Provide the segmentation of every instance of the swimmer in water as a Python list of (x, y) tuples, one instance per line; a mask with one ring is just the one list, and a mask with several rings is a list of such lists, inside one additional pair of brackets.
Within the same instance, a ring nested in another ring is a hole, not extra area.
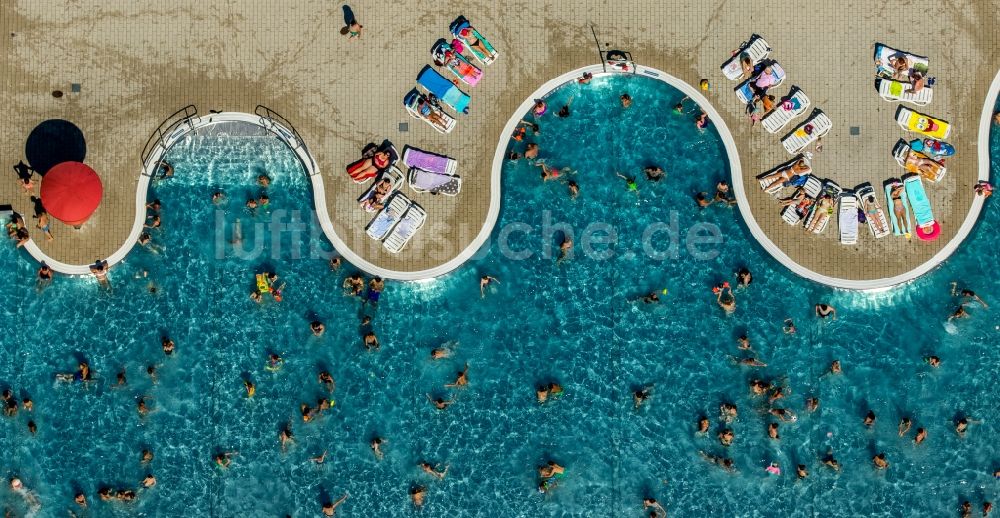
[(436, 360), (445, 359), (451, 357), (453, 353), (453, 349), (449, 345), (451, 344), (446, 344), (439, 347), (435, 348), (430, 352), (431, 359)]
[(165, 355), (170, 356), (174, 353), (175, 349), (174, 341), (169, 338), (165, 336), (161, 338), (161, 346), (163, 351)]
[(623, 93), (620, 97), (620, 101), (623, 108), (629, 108), (632, 104), (632, 100), (631, 96), (627, 93)]
[(337, 256), (332, 258), (331, 258), (329, 262), (329, 266), (332, 271), (338, 271), (342, 263), (342, 261), (341, 257)]
[(879, 453), (872, 457), (873, 466), (877, 469), (885, 469), (889, 467), (889, 462), (887, 461), (885, 453)]
[(709, 206), (713, 204), (715, 200), (708, 198), (708, 192), (699, 192), (695, 194), (694, 198), (699, 208), (704, 208)]
[(230, 467), (232, 461), (232, 457), (236, 456), (238, 452), (220, 452), (214, 456), (214, 461), (219, 468), (225, 469)]
[(717, 296), (717, 304), (728, 314), (733, 313), (736, 309), (736, 301), (731, 289), (726, 283), (716, 288), (715, 292)]
[(318, 375), (318, 382), (322, 384), (328, 392), (333, 392), (335, 389), (335, 380), (329, 372), (325, 371), (321, 371)]
[(245, 388), (246, 396), (249, 398), (255, 396), (255, 386), (253, 382), (248, 379), (244, 379), (243, 382)]
[(738, 358), (733, 356), (729, 356), (733, 362), (743, 366), (756, 367), (767, 367), (767, 364), (753, 357), (743, 358)]
[(480, 280), (480, 284), (481, 298), (485, 298), (485, 290), (489, 285), (493, 283), (500, 284), (499, 279), (488, 275), (483, 275)]
[(955, 319), (968, 318), (970, 315), (965, 309), (964, 305), (960, 305), (948, 318), (947, 321), (950, 322)]
[(971, 290), (966, 289), (958, 290), (957, 287), (957, 282), (951, 282), (951, 296), (961, 296), (963, 300), (963, 304), (970, 302), (977, 302), (984, 308), (990, 307), (976, 293)]
[(871, 428), (875, 424), (876, 418), (875, 413), (871, 410), (869, 410), (863, 419), (863, 423), (866, 427)]
[(828, 316), (832, 316), (832, 321), (837, 319), (836, 311), (833, 307), (826, 304), (821, 303), (814, 306), (814, 310), (817, 317), (824, 319)]
[(423, 472), (435, 477), (440, 480), (443, 480), (447, 473), (450, 466), (445, 466), (444, 471), (438, 471), (430, 464), (426, 462), (422, 462), (417, 465), (422, 469)]
[(638, 196), (638, 190), (636, 181), (634, 177), (625, 176), (619, 172), (615, 172), (616, 176), (622, 179), (626, 182), (626, 186), (627, 190), (633, 192)]
[(709, 419), (705, 416), (701, 416), (698, 420), (697, 429), (697, 433), (702, 434), (706, 434), (710, 427), (710, 423)]
[(651, 393), (651, 387), (646, 386), (634, 391), (633, 396), (634, 408), (638, 410), (645, 401), (650, 397)]
[(155, 476), (151, 474), (147, 474), (142, 481), (141, 484), (144, 488), (150, 488), (156, 485), (156, 480)]
[(780, 440), (780, 436), (778, 432), (779, 427), (778, 423), (772, 423), (774, 422), (768, 424), (768, 435), (770, 439), (776, 440)]
[(842, 373), (841, 361), (837, 360), (833, 360), (830, 366), (828, 371), (823, 375), (838, 375)]
[(579, 194), (579, 188), (578, 184), (574, 181), (571, 180), (567, 182), (568, 190), (571, 199), (575, 199)]
[(380, 437), (376, 436), (370, 442), (370, 448), (375, 456), (377, 460), (382, 460), (384, 456), (383, 452), (381, 450), (381, 446), (386, 443), (386, 440)]
[(931, 356), (925, 357), (924, 360), (927, 364), (934, 368), (940, 367), (941, 362), (940, 358), (936, 356), (932, 355)]
[(738, 349), (748, 351), (752, 350), (749, 339), (746, 335), (742, 335), (737, 339), (738, 345)]
[(752, 283), (753, 279), (751, 272), (745, 267), (742, 267), (735, 273), (738, 285), (741, 288), (749, 286)]
[(573, 251), (574, 243), (567, 233), (565, 234), (561, 243), (560, 244), (560, 254), (557, 260), (557, 264), (567, 259), (572, 255)]
[(784, 334), (796, 334), (796, 328), (794, 322), (790, 319), (785, 319), (783, 327)]
[(662, 506), (656, 499), (651, 497), (643, 498), (643, 509), (645, 510), (650, 508), (654, 509), (650, 513), (662, 512), (666, 516), (666, 511)]
[(153, 460), (154, 456), (152, 452), (146, 449), (143, 449), (140, 456), (140, 461), (143, 465), (147, 464)]
[(456, 376), (456, 380), (452, 383), (444, 385), (447, 388), (453, 388), (464, 387), (468, 385), (468, 379), (467, 375), (469, 368), (468, 362), (466, 363), (463, 371), (458, 372)]
[(841, 467), (839, 463), (833, 456), (832, 452), (828, 452), (823, 458), (822, 461), (823, 464), (831, 468), (835, 471), (840, 471)]
[(449, 406), (454, 403), (454, 400), (446, 400), (440, 397), (434, 398), (429, 394), (427, 394), (427, 399), (434, 405), (436, 409), (440, 410), (444, 410)]
[(726, 428), (721, 431), (716, 435), (721, 445), (726, 447), (730, 447), (735, 437), (733, 430)]
[(376, 351), (380, 349), (380, 343), (374, 333), (371, 331), (364, 335), (363, 340), (363, 344), (366, 350), (371, 351)]
[(799, 480), (807, 478), (809, 475), (806, 465), (800, 464), (796, 468), (796, 475)]
[(282, 452), (285, 452), (289, 443), (294, 441), (294, 436), (290, 424), (286, 424), (279, 433), (279, 441), (281, 446)]
[(349, 495), (345, 493), (342, 497), (335, 502), (327, 502), (323, 503), (321, 510), (324, 516), (330, 517), (335, 516), (336, 511), (337, 507), (341, 505), (347, 499)]
[(720, 406), (720, 417), (724, 422), (729, 423), (733, 421), (738, 415), (738, 411), (736, 405), (728, 403), (721, 403)]
[(898, 428), (898, 437), (902, 437), (906, 435), (909, 431), (911, 429), (912, 423), (910, 419), (906, 417), (902, 417), (900, 421)]
[(426, 493), (426, 489), (422, 486), (415, 486), (410, 489), (409, 493), (413, 504), (416, 508), (421, 508), (424, 504)]
[(707, 461), (715, 464), (721, 467), (728, 472), (735, 472), (735, 465), (732, 459), (717, 456), (708, 454), (702, 451), (699, 451), (699, 455)]
[(275, 353), (268, 353), (268, 362), (267, 369), (272, 371), (276, 371), (280, 370), (283, 365), (284, 361), (282, 357)]
[(927, 435), (927, 431), (923, 428), (918, 428), (915, 437), (913, 441), (915, 445), (919, 445), (926, 439)]
[(312, 321), (310, 324), (310, 328), (314, 336), (321, 336), (325, 330), (325, 326), (322, 322), (318, 321)]

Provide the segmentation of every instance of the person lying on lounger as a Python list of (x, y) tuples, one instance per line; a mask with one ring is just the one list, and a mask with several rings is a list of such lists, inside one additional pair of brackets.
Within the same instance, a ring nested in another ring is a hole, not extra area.
[(361, 203), (361, 207), (369, 211), (376, 211), (381, 210), (384, 206), (383, 202), (393, 186), (390, 180), (384, 178), (375, 185), (373, 190), (369, 196), (363, 201)]
[(445, 50), (444, 52), (435, 57), (435, 63), (441, 66), (446, 66), (454, 70), (463, 76), (479, 77), (483, 73), (480, 69), (461, 59), (451, 50)]
[(907, 154), (905, 162), (908, 169), (912, 168), (926, 175), (932, 175), (941, 167), (939, 163), (929, 158), (923, 157), (913, 152)]
[(447, 126), (446, 122), (443, 118), (440, 111), (433, 106), (425, 99), (420, 99), (417, 106), (418, 113), (433, 124), (439, 126)]
[(877, 232), (881, 233), (887, 231), (884, 225), (884, 220), (878, 217), (879, 209), (874, 198), (870, 196), (864, 200), (865, 213), (868, 221), (871, 221)]
[(904, 188), (902, 184), (895, 184), (890, 191), (890, 195), (893, 205), (893, 211), (897, 220), (897, 223), (903, 233), (909, 238), (911, 232), (906, 215), (906, 211), (903, 205), (901, 198)]
[(378, 171), (388, 166), (390, 162), (390, 154), (386, 151), (378, 151), (370, 158), (364, 160), (358, 170), (351, 175), (359, 178), (370, 177), (376, 175)]
[(814, 210), (817, 211), (817, 214), (806, 228), (807, 231), (814, 232), (818, 229), (822, 222), (828, 219), (833, 209), (833, 198), (828, 194), (824, 194), (820, 199)]
[(804, 189), (800, 187), (795, 190), (792, 195), (787, 198), (780, 200), (780, 205), (784, 207), (795, 206), (797, 211), (801, 208), (806, 208), (811, 204), (812, 200), (806, 196)]
[(461, 29), (459, 32), (460, 37), (465, 40), (466, 44), (470, 47), (475, 48), (481, 52), (485, 56), (491, 56), (492, 54), (481, 40), (477, 38), (473, 29), (469, 26)]
[(761, 182), (763, 182), (770, 186), (777, 182), (783, 183), (791, 180), (792, 176), (799, 175), (807, 172), (811, 169), (804, 158), (801, 158), (790, 166), (782, 168), (761, 178)]

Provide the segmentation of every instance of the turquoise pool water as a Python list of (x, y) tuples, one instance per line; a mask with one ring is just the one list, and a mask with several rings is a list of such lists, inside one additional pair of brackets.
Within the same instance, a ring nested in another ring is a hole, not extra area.
[[(791, 275), (754, 244), (734, 208), (697, 208), (691, 197), (729, 175), (715, 131), (696, 131), (690, 101), (683, 116), (671, 111), (681, 94), (651, 79), (617, 76), (556, 90), (535, 140), (549, 165), (570, 167), (582, 193), (572, 201), (563, 182), (541, 182), (537, 168), (522, 160), (505, 167), (503, 208), (493, 241), (477, 260), (432, 283), (390, 283), (374, 312), (341, 292), (350, 264), (331, 272), (323, 256), (330, 248), (312, 218), (309, 184), (293, 154), (272, 137), (195, 135), (170, 152), (176, 175), (155, 185), (151, 196), (163, 200), (163, 227), (152, 234), (159, 253), (137, 248), (113, 273), (110, 293), (89, 279), (61, 279), (38, 293), (34, 282), (35, 263), (9, 246), (0, 251), (9, 272), (1, 325), (0, 387), (34, 399), (35, 409), (0, 421), (0, 463), (6, 476), (18, 475), (42, 502), (38, 516), (64, 516), (77, 490), (88, 494), (91, 508), (79, 515), (313, 516), (324, 499), (351, 494), (339, 511), (346, 516), (407, 515), (412, 508), (406, 492), (415, 485), (427, 486), (427, 516), (641, 515), (641, 497), (654, 496), (675, 516), (949, 516), (961, 502), (996, 498), (1000, 448), (996, 444), (997, 320), (992, 309), (969, 308), (972, 315), (949, 333), (942, 324), (957, 302), (948, 293), (952, 279), (977, 291), (990, 303), (998, 301), (997, 206), (991, 202), (970, 239), (947, 264), (913, 283), (876, 296), (833, 291)], [(786, 380), (792, 391), (782, 405), (799, 413), (799, 421), (781, 425), (781, 441), (767, 439), (764, 401), (749, 397), (746, 383), (754, 378)], [(567, 228), (547, 234), (546, 222), (570, 224), (581, 253), (585, 227), (615, 230), (618, 242), (559, 263), (549, 254)], [(755, 283), (737, 293), (737, 312), (727, 317), (717, 308), (710, 288), (742, 265), (754, 271)], [(336, 378), (335, 407), (314, 422), (302, 423), (298, 407), (325, 394), (315, 375), (326, 369)], [(282, 303), (249, 300), (255, 272), (274, 269), (287, 284)], [(159, 481), (131, 504), (98, 502), (97, 487), (135, 487), (148, 471)], [(727, 450), (715, 440), (720, 402), (738, 404), (734, 444)], [(753, 370), (732, 365), (736, 337), (746, 332), (767, 368)], [(250, 216), (242, 202), (261, 191), (254, 179), (263, 170), (272, 177), (270, 210)], [(536, 467), (551, 458), (568, 469), (557, 488), (538, 494)], [(90, 363), (98, 379), (86, 386), (53, 382), (54, 373), (72, 371), (81, 357)], [(930, 433), (921, 447), (896, 436), (896, 424), (904, 414)], [(361, 345), (360, 316), (368, 313), (382, 349), (370, 354)], [(565, 386), (565, 396), (539, 406), (533, 387), (552, 380)], [(698, 450), (733, 458), (739, 473), (730, 475), (699, 458)], [(823, 324), (810, 317), (813, 303), (823, 301), (838, 307), (838, 321)], [(958, 413), (982, 420), (961, 440), (950, 427)], [(669, 292), (657, 306), (634, 305), (625, 299), (663, 288)], [(442, 482), (421, 473), (418, 461), (451, 466)], [(456, 343), (454, 358), (432, 362), (428, 351), (445, 342)], [(669, 176), (657, 184), (640, 177), (646, 164), (661, 164)], [(460, 390), (443, 388), (468, 361), (470, 385)], [(228, 471), (214, 467), (211, 456), (220, 451), (239, 451)], [(4, 506), (26, 512), (25, 498), (0, 488)], [(652, 384), (651, 399), (636, 412), (631, 390)], [(480, 300), (477, 279), (487, 273), (502, 282)], [(377, 434), (388, 440), (382, 462), (373, 457), (367, 444)], [(818, 462), (830, 448), (845, 469), (835, 475)], [(283, 454), (277, 435), (290, 422), (296, 441)], [(639, 177), (637, 195), (613, 175), (616, 170)], [(876, 473), (869, 458), (884, 450), (892, 467)], [(158, 342), (165, 333), (175, 340), (178, 353), (166, 358)], [(695, 422), (702, 413), (713, 421), (708, 437), (695, 434)], [(264, 369), (270, 350), (286, 358), (279, 372)], [(833, 358), (843, 362), (844, 375), (820, 378)], [(451, 408), (437, 412), (426, 396), (455, 398)], [(151, 414), (140, 420), (135, 398), (150, 395)], [(700, 236), (718, 229), (721, 243), (690, 246)], [(323, 337), (313, 337), (307, 324), (316, 317), (328, 326)], [(786, 471), (781, 477), (766, 476), (764, 466), (776, 459)], [(781, 322), (791, 316), (799, 326), (795, 337), (782, 334)], [(235, 220), (240, 219), (244, 242), (237, 248), (230, 241)], [(258, 388), (254, 398), (245, 398), (241, 379), (250, 377)], [(228, 193), (228, 203), (214, 207), (209, 198), (217, 188)], [(553, 113), (572, 96), (571, 117), (559, 120)], [(942, 367), (933, 370), (920, 360), (930, 353), (942, 357)], [(793, 465), (807, 464), (812, 476), (796, 482)], [(868, 408), (879, 416), (872, 431), (861, 425)], [(809, 414), (802, 401), (819, 396), (820, 411)], [(616, 98), (627, 90), (635, 102), (623, 111)], [(156, 455), (147, 468), (138, 461), (144, 447)], [(116, 388), (115, 375), (124, 367), (129, 384)], [(671, 231), (679, 235), (676, 255), (669, 252)], [(157, 385), (144, 372), (150, 364), (157, 365)], [(327, 450), (326, 462), (318, 466), (308, 459)], [(39, 425), (36, 437), (26, 431), (29, 418)], [(650, 258), (643, 245), (668, 253)]]

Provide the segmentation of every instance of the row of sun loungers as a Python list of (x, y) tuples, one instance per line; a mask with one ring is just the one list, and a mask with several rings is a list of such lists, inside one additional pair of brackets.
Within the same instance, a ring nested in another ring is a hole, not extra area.
[(366, 225), (366, 232), (371, 238), (382, 242), (384, 248), (393, 253), (401, 251), (413, 236), (425, 223), (427, 215), (424, 209), (400, 193), (394, 193), (384, 208)]
[[(403, 103), (409, 114), (415, 118), (425, 121), (441, 133), (448, 133), (453, 130), (456, 124), (455, 118), (444, 110), (442, 104), (448, 106), (458, 114), (468, 114), (471, 96), (428, 64), (421, 70), (416, 79), (417, 87), (406, 94)], [(430, 51), (435, 64), (447, 70), (459, 80), (469, 86), (476, 86), (482, 77), (482, 69), (471, 62), (463, 53), (471, 54), (481, 65), (490, 65), (498, 56), (496, 49), (463, 17), (459, 17), (449, 26), (453, 37), (451, 42), (441, 39), (433, 45)]]

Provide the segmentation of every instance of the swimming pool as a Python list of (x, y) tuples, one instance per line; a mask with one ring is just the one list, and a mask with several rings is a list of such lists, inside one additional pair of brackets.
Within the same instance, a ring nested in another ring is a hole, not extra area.
[[(236, 127), (190, 137), (170, 153), (176, 176), (154, 185), (151, 196), (163, 200), (163, 228), (152, 232), (159, 254), (138, 248), (113, 273), (110, 294), (88, 279), (61, 279), (36, 294), (33, 261), (7, 246), (0, 253), (10, 271), (0, 329), (6, 354), (0, 358), (0, 385), (35, 400), (35, 410), (0, 422), (0, 465), (39, 494), (43, 516), (65, 514), (77, 489), (86, 492), (97, 515), (297, 516), (318, 513), (321, 498), (352, 495), (339, 510), (345, 515), (405, 514), (411, 508), (406, 490), (426, 485), (428, 515), (500, 516), (571, 515), (641, 516), (641, 497), (653, 495), (675, 516), (950, 515), (962, 500), (995, 499), (1000, 451), (996, 445), (997, 317), (978, 308), (950, 334), (941, 323), (954, 306), (947, 283), (958, 279), (993, 303), (997, 292), (997, 205), (990, 202), (972, 236), (944, 266), (912, 283), (878, 295), (834, 291), (788, 274), (753, 242), (734, 208), (696, 208), (691, 196), (729, 175), (718, 136), (695, 130), (691, 102), (683, 115), (671, 111), (682, 95), (662, 82), (640, 77), (598, 77), (588, 86), (571, 84), (551, 94), (536, 137), (543, 158), (581, 186), (575, 201), (563, 182), (539, 180), (539, 169), (523, 160), (505, 166), (501, 215), (489, 246), (472, 262), (440, 280), (390, 284), (373, 315), (382, 350), (369, 354), (361, 347), (360, 302), (340, 293), (349, 264), (332, 273), (323, 257), (329, 248), (312, 216), (309, 184), (293, 154), (275, 139)], [(780, 442), (768, 440), (762, 402), (749, 398), (745, 384), (753, 377), (786, 379), (792, 390), (785, 406), (801, 414), (797, 424), (782, 424)], [(744, 264), (754, 271), (755, 282), (737, 295), (738, 311), (728, 318), (717, 309), (710, 287)], [(160, 482), (132, 504), (98, 502), (97, 486), (135, 487), (147, 471), (138, 461), (143, 447), (156, 453), (148, 468)], [(314, 422), (302, 424), (297, 408), (325, 394), (315, 377), (324, 368), (336, 378), (335, 408)], [(282, 302), (252, 303), (253, 273), (274, 268), (287, 284)], [(545, 254), (571, 228), (580, 253), (588, 225), (595, 233), (594, 253), (559, 262)], [(714, 437), (723, 400), (739, 405), (735, 443), (726, 453)], [(767, 366), (756, 374), (732, 364), (736, 336), (746, 332)], [(567, 468), (567, 475), (547, 496), (537, 493), (536, 466), (551, 458)], [(88, 386), (53, 383), (53, 373), (72, 371), (80, 357), (90, 362), (99, 378)], [(247, 214), (242, 202), (261, 191), (254, 180), (262, 170), (272, 177), (270, 211)], [(916, 448), (895, 433), (902, 414), (930, 432), (926, 443)], [(642, 166), (660, 164), (669, 177), (656, 184), (639, 177), (637, 195), (614, 172), (642, 177)], [(730, 476), (700, 459), (698, 450), (733, 457), (740, 473)], [(535, 384), (560, 381), (567, 394), (540, 406), (535, 399)], [(960, 440), (949, 427), (957, 412), (985, 420)], [(822, 325), (808, 316), (820, 300), (838, 307), (839, 320)], [(649, 307), (628, 303), (625, 298), (666, 289), (662, 304)], [(458, 342), (454, 358), (431, 362), (428, 351), (444, 342)], [(421, 460), (451, 466), (440, 483), (419, 471)], [(635, 412), (630, 391), (653, 383), (651, 401)], [(215, 469), (211, 457), (218, 451), (239, 451), (230, 470)], [(845, 469), (835, 476), (817, 461), (830, 447)], [(385, 459), (378, 463), (367, 447), (375, 434), (387, 438)], [(480, 301), (477, 278), (487, 273), (502, 281)], [(282, 454), (277, 433), (291, 421), (296, 442)], [(470, 387), (444, 389), (468, 361)], [(885, 473), (872, 470), (869, 458), (885, 450), (892, 465)], [(264, 369), (268, 350), (284, 355), (284, 367), (276, 373)], [(844, 363), (844, 375), (819, 379), (833, 358)], [(159, 349), (163, 333), (175, 340), (178, 352), (169, 359)], [(693, 433), (701, 413), (713, 419), (708, 438)], [(138, 418), (136, 397), (152, 395), (150, 416)], [(456, 399), (448, 410), (436, 411), (426, 394)], [(324, 337), (312, 337), (307, 324), (316, 317), (328, 326)], [(781, 478), (765, 476), (764, 467), (775, 459), (786, 469)], [(821, 398), (820, 412), (809, 414), (802, 409), (807, 395)], [(811, 478), (796, 483), (793, 465), (809, 464)], [(2, 488), (5, 504), (23, 510), (23, 499)], [(209, 199), (216, 188), (227, 192), (228, 201), (217, 208)], [(786, 337), (780, 323), (791, 316), (800, 333)], [(860, 421), (870, 407), (879, 417), (873, 431)], [(935, 371), (920, 360), (932, 352), (944, 361)], [(241, 220), (242, 245), (230, 244), (235, 220)], [(243, 377), (256, 383), (256, 397), (244, 398)], [(129, 385), (117, 389), (114, 375), (124, 366)], [(627, 90), (635, 102), (627, 111), (616, 100)], [(570, 118), (553, 116), (572, 97)], [(157, 385), (144, 372), (149, 364), (157, 364)], [(25, 430), (29, 418), (39, 424), (36, 438)], [(608, 231), (617, 233), (617, 243), (601, 244)], [(322, 466), (308, 459), (328, 450)]]

